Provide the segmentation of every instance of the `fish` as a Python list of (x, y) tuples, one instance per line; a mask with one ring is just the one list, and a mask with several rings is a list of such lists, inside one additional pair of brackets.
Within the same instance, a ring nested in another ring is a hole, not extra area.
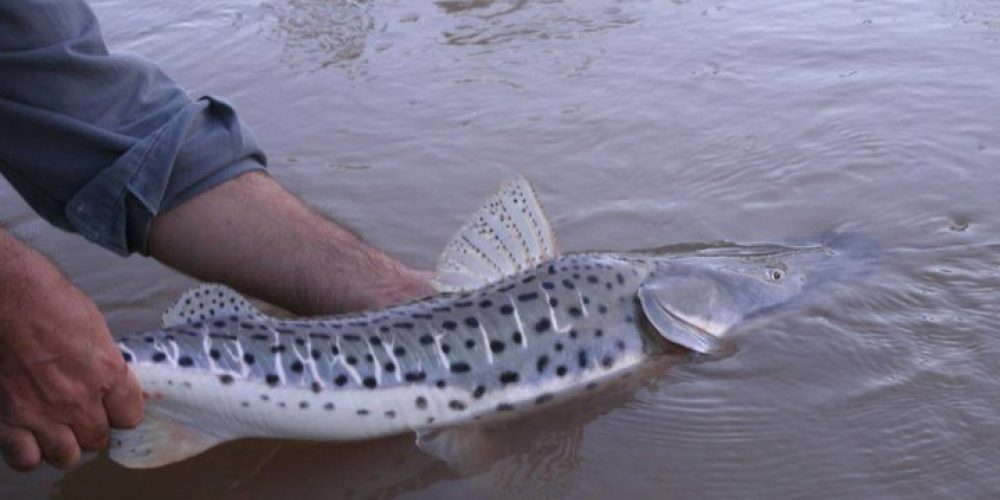
[(117, 337), (117, 346), (147, 395), (145, 416), (138, 428), (112, 430), (109, 451), (110, 459), (128, 468), (155, 468), (190, 458), (224, 442), (245, 438), (351, 441), (415, 432), (419, 448), (451, 464), (475, 452), (480, 425), (556, 405), (629, 372), (671, 348), (683, 348), (701, 356), (719, 356), (733, 349), (726, 334), (738, 325), (792, 301), (829, 275), (838, 275), (844, 254), (832, 243), (699, 245), (649, 251), (562, 253), (532, 185), (519, 175), (490, 196), (446, 245), (433, 279), (437, 295), (383, 309), (326, 317), (281, 317), (264, 314), (249, 300), (222, 284), (202, 284), (186, 292), (163, 314), (162, 328)]

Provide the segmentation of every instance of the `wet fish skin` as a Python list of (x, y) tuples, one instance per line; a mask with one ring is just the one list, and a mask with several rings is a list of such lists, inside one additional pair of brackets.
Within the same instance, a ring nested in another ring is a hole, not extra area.
[[(160, 413), (218, 436), (329, 439), (363, 439), (421, 428), (443, 426), (545, 404), (640, 362), (657, 347), (637, 326), (636, 290), (648, 271), (642, 262), (612, 254), (575, 254), (559, 258), (473, 292), (445, 294), (372, 313), (306, 320), (269, 318), (253, 321), (233, 315), (120, 338), (118, 345), (151, 396), (148, 412)], [(213, 393), (212, 412), (199, 406), (205, 396), (196, 393)]]

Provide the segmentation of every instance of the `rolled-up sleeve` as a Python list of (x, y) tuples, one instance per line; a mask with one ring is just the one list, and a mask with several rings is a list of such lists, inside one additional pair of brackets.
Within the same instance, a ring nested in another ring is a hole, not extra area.
[(95, 15), (82, 0), (20, 0), (0, 2), (0, 172), (42, 217), (64, 230), (75, 232), (117, 253), (145, 252), (149, 225), (154, 217), (217, 184), (248, 171), (264, 169), (266, 159), (253, 135), (226, 102), (208, 96), (193, 100), (151, 62), (136, 56), (107, 53)]

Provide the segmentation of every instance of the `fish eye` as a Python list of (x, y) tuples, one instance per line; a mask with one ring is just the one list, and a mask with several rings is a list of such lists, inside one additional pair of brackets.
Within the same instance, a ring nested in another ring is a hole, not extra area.
[(784, 277), (784, 273), (779, 269), (773, 269), (768, 272), (769, 279), (770, 278), (774, 281), (779, 281)]

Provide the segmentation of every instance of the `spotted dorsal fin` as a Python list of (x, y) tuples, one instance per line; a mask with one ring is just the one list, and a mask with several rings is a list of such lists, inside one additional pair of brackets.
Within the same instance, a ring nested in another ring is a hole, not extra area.
[(438, 262), (436, 274), (433, 282), (438, 291), (458, 291), (474, 289), (532, 267), (559, 255), (555, 236), (531, 185), (524, 177), (519, 176), (504, 183), (498, 192), (487, 198), (477, 212), (473, 214), (447, 245)]
[(223, 285), (217, 284), (203, 284), (192, 288), (181, 295), (176, 302), (162, 314), (162, 327), (168, 328), (196, 321), (201, 321), (215, 317), (232, 316), (248, 319), (260, 319), (265, 317), (258, 309), (237, 292)]

